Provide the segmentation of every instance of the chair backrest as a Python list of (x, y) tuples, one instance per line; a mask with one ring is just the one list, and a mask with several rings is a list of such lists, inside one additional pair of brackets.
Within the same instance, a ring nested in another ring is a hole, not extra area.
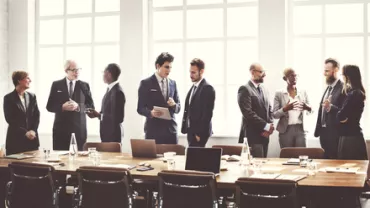
[(323, 159), (324, 157), (324, 150), (321, 148), (311, 148), (293, 147), (288, 147), (286, 148), (282, 148), (280, 154), (280, 158), (299, 158), (300, 155), (307, 155), (309, 158), (314, 159)]
[(285, 180), (268, 179), (246, 178), (240, 178), (236, 181), (237, 187), (237, 194), (238, 204), (240, 208), (248, 207), (249, 208), (272, 207), (298, 208), (296, 189), (297, 191), (297, 184), (295, 181)]
[(82, 166), (77, 171), (78, 175), (79, 185), (77, 193), (75, 193), (75, 198), (79, 199), (79, 203), (80, 207), (97, 208), (108, 207), (113, 208), (133, 207), (133, 201), (132, 178), (129, 170), (121, 168), (111, 168), (91, 166)]
[(215, 175), (209, 172), (189, 171), (171, 171), (165, 170), (157, 174), (160, 178), (159, 197), (159, 207), (168, 208), (177, 207), (181, 208), (185, 207), (200, 208), (210, 208), (217, 207), (216, 184)]
[(241, 155), (242, 147), (241, 145), (213, 145), (212, 148), (222, 148), (223, 152), (222, 150), (222, 155), (239, 155), (239, 156)]
[(32, 207), (45, 208), (56, 207), (58, 204), (58, 190), (55, 185), (53, 177), (54, 168), (51, 166), (32, 163), (17, 162), (13, 162), (8, 165), (10, 170), (11, 178), (11, 182), (8, 183), (7, 190), (7, 197), (6, 201), (10, 208), (15, 208)]
[(156, 144), (156, 148), (157, 154), (162, 154), (166, 152), (176, 152), (176, 155), (185, 155), (185, 146), (177, 144)]
[(99, 152), (121, 152), (121, 144), (117, 142), (86, 142), (83, 146), (83, 150), (86, 151), (91, 147), (95, 147)]

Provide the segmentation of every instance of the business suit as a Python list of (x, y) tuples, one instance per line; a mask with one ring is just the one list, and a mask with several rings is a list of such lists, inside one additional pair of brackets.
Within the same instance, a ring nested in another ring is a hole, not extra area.
[(102, 101), (102, 105), (100, 114), (102, 115), (100, 119), (100, 134), (102, 142), (121, 142), (121, 136), (122, 138), (121, 130), (122, 126), (121, 125), (124, 119), (124, 110), (126, 99), (123, 91), (119, 83), (117, 83), (105, 94)]
[(368, 160), (368, 158), (365, 141), (360, 124), (361, 117), (364, 109), (365, 103), (365, 97), (363, 93), (358, 89), (354, 90), (351, 90), (347, 95), (343, 104), (342, 108), (338, 111), (337, 118), (340, 123), (339, 134), (338, 158), (344, 160)]
[(264, 131), (264, 129), (268, 123), (272, 123), (272, 109), (268, 97), (268, 93), (266, 89), (261, 85), (260, 86), (263, 96), (261, 96), (258, 90), (250, 80), (246, 85), (241, 86), (238, 91), (238, 103), (243, 116), (241, 129), (239, 139), (239, 143), (242, 143), (244, 137), (247, 137), (249, 146), (251, 147), (251, 152), (253, 156), (258, 157), (266, 157), (268, 149), (269, 138), (266, 138), (261, 135)]
[[(190, 147), (191, 146), (205, 147), (206, 144), (209, 138), (212, 134), (212, 125), (211, 118), (212, 120), (215, 98), (215, 90), (205, 79), (201, 80), (201, 81), (193, 94), (192, 93), (194, 86), (190, 89), (187, 95), (185, 103), (185, 108), (183, 116), (182, 125), (182, 133), (187, 134), (188, 143)], [(197, 141), (195, 135), (200, 136), (200, 142)], [(189, 97), (192, 96), (192, 99)]]
[(320, 137), (320, 142), (322, 147), (325, 151), (325, 157), (331, 159), (337, 159), (338, 157), (339, 130), (339, 123), (336, 118), (338, 112), (344, 102), (345, 96), (342, 92), (343, 84), (341, 80), (338, 80), (334, 87), (332, 89), (330, 94), (331, 96), (331, 105), (329, 113), (325, 109), (324, 113), (327, 115), (325, 117), (326, 127), (323, 127), (322, 121), (323, 111), (322, 104), (327, 96), (327, 93), (329, 93), (329, 86), (325, 91), (320, 103), (320, 107), (318, 113), (318, 117), (314, 137)]
[(76, 82), (71, 99), (77, 103), (79, 107), (79, 111), (62, 111), (62, 105), (70, 99), (67, 85), (65, 77), (63, 79), (53, 82), (50, 93), (46, 108), (50, 112), (56, 113), (55, 114), (53, 129), (53, 150), (69, 150), (70, 139), (71, 137), (71, 133), (75, 133), (78, 147), (78, 150), (82, 150), (83, 145), (86, 141), (87, 136), (86, 121), (86, 117), (85, 110), (88, 108), (94, 108), (94, 104), (91, 95), (89, 84), (85, 82), (78, 80)]
[[(24, 92), (25, 105), (24, 107), (22, 103), (16, 90), (4, 96), (4, 112), (5, 118), (8, 124), (9, 124), (7, 132), (6, 141), (6, 151), (7, 155), (28, 151), (37, 150), (39, 146), (38, 127), (39, 125), (40, 115), (35, 94), (28, 92)], [(29, 140), (25, 135), (29, 130), (33, 130), (36, 134), (36, 138)]]
[[(140, 86), (138, 92), (138, 101), (137, 112), (141, 115), (146, 117), (145, 125), (144, 129), (145, 133), (145, 139), (155, 139), (157, 144), (177, 144), (178, 141), (177, 136), (177, 124), (175, 120), (175, 113), (179, 113), (180, 109), (180, 102), (176, 85), (175, 81), (167, 78), (167, 93), (166, 97), (163, 96), (157, 78), (155, 74), (154, 74), (148, 78), (141, 81)], [(170, 113), (171, 120), (167, 120), (156, 118), (151, 116), (151, 112), (154, 106), (163, 107), (168, 108)], [(169, 97), (172, 97), (176, 105), (171, 108), (167, 103)]]
[[(275, 93), (274, 101), (273, 114), (272, 114), (274, 119), (279, 119), (276, 129), (279, 133), (279, 142), (281, 148), (290, 147), (306, 147), (306, 142), (304, 124), (304, 113), (302, 110), (301, 112), (294, 110), (290, 111), (292, 116), (297, 116), (295, 115), (299, 114), (297, 119), (296, 117), (290, 118), (289, 115), (289, 111), (284, 113), (283, 109), (288, 103), (296, 101), (300, 103), (304, 103), (309, 106), (309, 100), (306, 91), (302, 90), (297, 90), (297, 94), (294, 101), (289, 101), (292, 99), (289, 94), (286, 88), (285, 89), (279, 90)], [(291, 122), (295, 122), (289, 124), (289, 119), (291, 119), (290, 123)]]

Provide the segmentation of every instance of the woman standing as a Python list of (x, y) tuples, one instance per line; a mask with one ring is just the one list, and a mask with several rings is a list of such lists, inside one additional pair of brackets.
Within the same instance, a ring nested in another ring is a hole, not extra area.
[(31, 82), (27, 72), (23, 71), (15, 71), (12, 75), (12, 80), (15, 87), (14, 91), (4, 96), (4, 112), (5, 118), (9, 126), (8, 127), (6, 139), (6, 151), (7, 155), (9, 155), (28, 151), (37, 150), (39, 146), (39, 140), (37, 132), (38, 127), (39, 123), (40, 113), (37, 105), (36, 96), (30, 92), (26, 92)]
[(283, 80), (287, 82), (287, 87), (283, 89), (276, 92), (274, 100), (273, 117), (276, 119), (280, 119), (276, 128), (279, 133), (279, 142), (281, 148), (288, 147), (306, 147), (306, 137), (303, 125), (303, 111), (307, 111), (311, 112), (311, 107), (309, 106), (309, 102), (307, 94), (305, 91), (297, 89), (297, 75), (292, 68), (286, 68), (284, 72)]
[(362, 82), (360, 70), (358, 66), (354, 65), (345, 65), (342, 70), (342, 74), (344, 83), (343, 87), (343, 91), (346, 96), (346, 98), (340, 111), (338, 112), (337, 117), (340, 123), (339, 134), (340, 134), (338, 150), (338, 155), (339, 159), (360, 160), (366, 160), (369, 158), (367, 156), (366, 145), (360, 124), (360, 120), (364, 109), (364, 102), (366, 97), (364, 88)]

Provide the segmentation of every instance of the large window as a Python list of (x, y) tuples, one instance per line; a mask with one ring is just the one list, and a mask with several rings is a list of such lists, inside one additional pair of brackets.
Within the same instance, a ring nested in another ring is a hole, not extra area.
[[(369, 89), (370, 85), (370, 73), (368, 72), (369, 60), (369, 26), (370, 14), (369, 16), (370, 1), (366, 0), (310, 0), (304, 1), (290, 0), (289, 25), (289, 32), (288, 34), (290, 46), (289, 55), (289, 63), (297, 69), (301, 78), (299, 81), (308, 92), (314, 107), (314, 109), (318, 109), (321, 98), (326, 86), (323, 75), (324, 60), (329, 57), (336, 58), (342, 66), (346, 64), (355, 64), (359, 66), (362, 72), (363, 80), (365, 84), (365, 88)], [(370, 135), (366, 131), (365, 127), (369, 120), (369, 112), (365, 109), (362, 121), (362, 126), (366, 135)], [(313, 130), (317, 116), (312, 116), (309, 122), (311, 130)]]
[[(193, 58), (201, 58), (206, 63), (205, 78), (214, 86), (216, 93), (215, 107), (212, 121), (215, 136), (237, 136), (240, 130), (241, 114), (237, 102), (237, 91), (239, 86), (244, 84), (249, 80), (248, 69), (250, 64), (258, 60), (258, 0), (149, 0), (150, 13), (149, 36), (149, 55), (150, 61), (148, 75), (155, 71), (154, 64), (156, 56), (162, 52), (170, 52), (175, 58), (170, 76), (177, 82), (181, 102), (183, 107), (188, 91), (192, 85), (189, 74), (190, 62)], [(177, 123), (181, 124), (183, 109), (177, 117)]]
[[(38, 98), (39, 106), (41, 113), (41, 119), (39, 132), (44, 133), (52, 133), (53, 122), (52, 122), (54, 114), (46, 111), (46, 104), (49, 94), (51, 85), (53, 81), (62, 79), (65, 75), (63, 67), (65, 59), (74, 59), (83, 68), (79, 79), (89, 82), (96, 108), (100, 110), (101, 100), (105, 92), (106, 86), (103, 82), (102, 75), (104, 68), (108, 63), (119, 63), (120, 11), (120, 0), (38, 0), (36, 20), (37, 25), (36, 52), (37, 57), (36, 62), (35, 86)], [(88, 119), (88, 123), (89, 135), (99, 135), (99, 123), (95, 118), (94, 120)]]

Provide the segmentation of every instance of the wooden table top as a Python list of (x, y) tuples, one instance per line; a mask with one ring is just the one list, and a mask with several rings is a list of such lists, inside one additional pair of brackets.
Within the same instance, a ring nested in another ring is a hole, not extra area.
[[(328, 167), (337, 167), (344, 164), (352, 164), (352, 165), (360, 168), (356, 174), (346, 173), (328, 173), (319, 171), (313, 176), (308, 176), (298, 182), (298, 186), (313, 187), (335, 187), (358, 188), (363, 188), (367, 175), (368, 165), (369, 165), (368, 161), (358, 160), (314, 160), (318, 165), (318, 169)], [(107, 164), (114, 165), (118, 164), (137, 165), (142, 162), (148, 163), (155, 169), (148, 171), (137, 171), (136, 168), (130, 171), (134, 178), (141, 178), (151, 180), (157, 180), (158, 178), (157, 173), (163, 170), (167, 170), (167, 163), (163, 162), (161, 158), (133, 158), (130, 154), (124, 153), (116, 153), (100, 152), (101, 156), (100, 164), (102, 165)], [(281, 165), (288, 160), (287, 159), (279, 158), (267, 158), (261, 167), (262, 172), (303, 175), (307, 175), (307, 169), (294, 165)], [(251, 170), (246, 170), (239, 165), (239, 162), (226, 162), (227, 170), (225, 171), (221, 171), (217, 179), (218, 185), (225, 187), (235, 187), (235, 181), (240, 177), (250, 176), (252, 174)], [(64, 166), (54, 166), (57, 172), (68, 174), (75, 174), (76, 169), (81, 166), (93, 166), (92, 161), (86, 156), (77, 156), (72, 162), (67, 155), (60, 156), (61, 162), (65, 164)], [(34, 150), (35, 158), (19, 160), (23, 162), (44, 162), (43, 153)], [(176, 170), (185, 170), (185, 156), (176, 156)], [(9, 163), (17, 160), (1, 158), (0, 161), (0, 167), (7, 167)]]

